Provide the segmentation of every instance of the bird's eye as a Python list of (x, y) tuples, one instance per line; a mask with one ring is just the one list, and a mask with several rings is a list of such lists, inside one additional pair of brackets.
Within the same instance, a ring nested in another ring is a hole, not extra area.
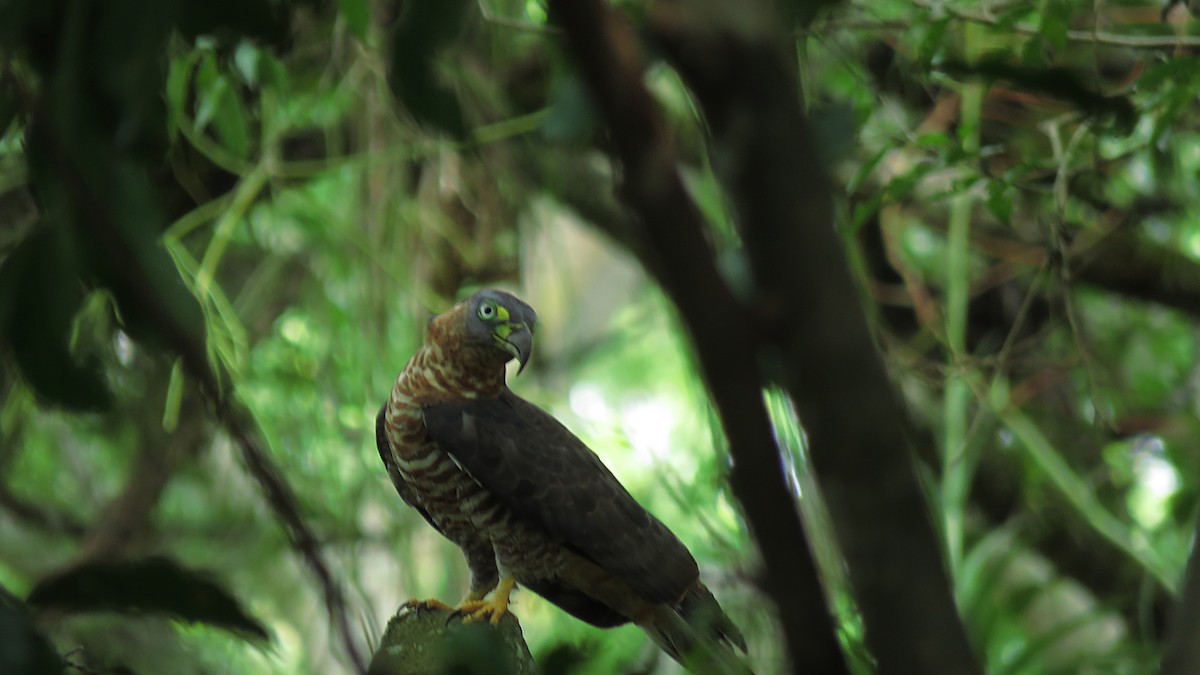
[(495, 307), (490, 303), (483, 303), (478, 310), (478, 315), (483, 319), (490, 319), (494, 317), (496, 313)]

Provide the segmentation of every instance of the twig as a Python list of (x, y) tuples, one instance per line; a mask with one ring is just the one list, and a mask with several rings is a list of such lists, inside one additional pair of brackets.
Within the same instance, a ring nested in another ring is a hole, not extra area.
[(325, 603), (345, 648), (358, 673), (366, 672), (366, 664), (349, 621), (343, 593), (324, 558), (320, 544), (301, 516), (295, 494), (258, 441), (256, 425), (246, 422), (247, 412), (225, 405), (217, 411), (224, 428), (236, 441), (248, 470), (263, 489), (268, 503), (278, 519), (284, 524), (293, 547), (299, 552), (323, 590)]

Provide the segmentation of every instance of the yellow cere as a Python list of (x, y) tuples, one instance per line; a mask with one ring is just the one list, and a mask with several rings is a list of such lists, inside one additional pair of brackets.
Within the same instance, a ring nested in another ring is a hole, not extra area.
[(510, 315), (508, 311), (505, 306), (500, 305), (496, 305), (496, 310), (498, 318), (502, 321), (507, 321)]

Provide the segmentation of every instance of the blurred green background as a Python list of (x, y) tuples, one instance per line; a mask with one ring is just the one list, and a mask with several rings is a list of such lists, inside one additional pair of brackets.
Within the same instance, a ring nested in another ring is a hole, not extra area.
[[(69, 662), (103, 673), (334, 673), (352, 667), (323, 595), (239, 449), (227, 412), (236, 409), (290, 488), (344, 596), (353, 638), (371, 648), (399, 603), (413, 596), (457, 600), (468, 584), (460, 554), (397, 498), (374, 449), (373, 418), (432, 315), (478, 287), (513, 289), (540, 314), (533, 363), (511, 388), (550, 411), (592, 446), (632, 493), (690, 546), (709, 585), (747, 636), (758, 673), (784, 669), (773, 603), (756, 588), (756, 548), (726, 483), (726, 442), (672, 305), (621, 243), (605, 134), (540, 2), (270, 2), (6, 0), (0, 4), (0, 464), (0, 583), (10, 610), (55, 572), (105, 561), (164, 556), (218, 584), (241, 608), (205, 608), (168, 598), (130, 615), (70, 604), (36, 610), (33, 624)], [(838, 221), (883, 358), (914, 422), (932, 439), (915, 453), (964, 623), (989, 673), (1144, 673), (1156, 670), (1192, 539), (1198, 490), (1196, 317), (1200, 312), (1200, 113), (1200, 32), (1185, 8), (1138, 3), (866, 1), (786, 4), (806, 108), (833, 184)], [(534, 655), (563, 673), (677, 672), (634, 627), (601, 632), (572, 619), (531, 593), (518, 592), (515, 607)], [(731, 287), (745, 286), (738, 233), (709, 157), (705, 127), (680, 77), (656, 60), (645, 76), (680, 146), (681, 170)], [(803, 434), (784, 394), (765, 392), (839, 619), (839, 633), (858, 672), (873, 672), (858, 619), (802, 452)], [(620, 1), (617, 9), (640, 23), (648, 3)], [(256, 618), (271, 640), (247, 635)]]

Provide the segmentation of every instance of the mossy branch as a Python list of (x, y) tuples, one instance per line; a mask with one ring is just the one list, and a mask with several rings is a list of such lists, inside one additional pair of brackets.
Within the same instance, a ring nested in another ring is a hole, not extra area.
[(450, 610), (421, 607), (417, 609), (402, 607), (389, 622), (379, 646), (373, 655), (368, 670), (368, 675), (433, 675), (441, 673), (504, 675), (535, 675), (538, 670), (526, 643), (519, 622), (513, 614), (506, 614), (496, 627), (486, 622), (466, 623)]

